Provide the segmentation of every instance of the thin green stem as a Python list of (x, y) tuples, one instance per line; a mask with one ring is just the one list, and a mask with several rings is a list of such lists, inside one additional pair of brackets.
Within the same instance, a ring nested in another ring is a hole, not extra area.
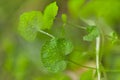
[(75, 62), (71, 60), (67, 60), (70, 62), (77, 65), (82, 67), (85, 68), (92, 69), (96, 69), (96, 68), (83, 65)]
[(101, 80), (100, 67), (99, 54), (100, 56), (99, 52), (100, 54), (100, 37), (99, 35), (96, 39), (96, 62), (97, 74), (98, 80)]
[(108, 72), (120, 72), (120, 70), (108, 70), (106, 69), (103, 71)]
[[(70, 62), (77, 65), (85, 68), (97, 70), (97, 68), (86, 66), (78, 63), (71, 60), (67, 60)], [(107, 69), (103, 68), (105, 69), (101, 68), (102, 69), (99, 68), (100, 71), (107, 72), (120, 72), (120, 70), (111, 70)]]
[(72, 26), (74, 26), (80, 29), (86, 30), (86, 27), (81, 26), (74, 24), (73, 24), (69, 22), (66, 23)]
[(52, 38), (56, 38), (54, 36), (42, 30), (39, 30), (39, 32), (48, 36)]

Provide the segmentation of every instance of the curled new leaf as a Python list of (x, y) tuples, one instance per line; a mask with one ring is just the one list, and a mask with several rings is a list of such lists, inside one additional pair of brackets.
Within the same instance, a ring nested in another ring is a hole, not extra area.
[(37, 34), (37, 31), (40, 27), (42, 23), (41, 24), (42, 20), (42, 13), (38, 11), (34, 11), (30, 12), (27, 12), (22, 14), (20, 17), (19, 27), (18, 28), (20, 35), (28, 41), (33, 41), (35, 38)]
[[(67, 49), (69, 48), (67, 43), (67, 48), (66, 46), (65, 45), (67, 42), (66, 41), (65, 44), (61, 42), (65, 42), (64, 41), (60, 41), (63, 39), (53, 39), (51, 40), (46, 42), (43, 46), (41, 52), (41, 60), (44, 67), (44, 69), (45, 67), (47, 71), (50, 72), (55, 73), (60, 72), (64, 70), (65, 70), (67, 63), (65, 59), (65, 58), (68, 52), (71, 52), (71, 50)], [(63, 53), (63, 52), (67, 52), (67, 53)], [(61, 48), (64, 47), (66, 48)]]
[(98, 35), (99, 37), (99, 31), (96, 26), (88, 26), (87, 29), (88, 34), (83, 37), (83, 40), (90, 41), (91, 41), (95, 40)]

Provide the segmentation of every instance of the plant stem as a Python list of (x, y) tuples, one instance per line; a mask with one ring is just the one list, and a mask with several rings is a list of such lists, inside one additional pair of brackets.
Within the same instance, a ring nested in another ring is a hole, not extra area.
[(99, 57), (100, 53), (99, 55), (100, 51), (100, 37), (99, 35), (96, 39), (96, 62), (97, 74), (98, 80), (101, 80), (100, 67)]
[(74, 64), (75, 64), (84, 68), (95, 69), (97, 68), (87, 66), (80, 64), (77, 63), (71, 60), (67, 60), (69, 61)]
[[(96, 70), (97, 68), (86, 66), (75, 62), (71, 60), (67, 60), (70, 62), (79, 66), (86, 68), (92, 69)], [(120, 72), (120, 70), (114, 70), (102, 69), (104, 68), (100, 69), (99, 67), (99, 73), (100, 71), (100, 70), (104, 72)], [(100, 80), (99, 78), (98, 80)]]
[(120, 70), (104, 70), (102, 71), (109, 72), (120, 72)]
[(86, 30), (86, 27), (81, 26), (73, 24), (69, 22), (66, 23), (72, 26), (74, 26), (80, 29)]
[(52, 38), (56, 38), (54, 36), (42, 30), (39, 30), (39, 32), (48, 36)]

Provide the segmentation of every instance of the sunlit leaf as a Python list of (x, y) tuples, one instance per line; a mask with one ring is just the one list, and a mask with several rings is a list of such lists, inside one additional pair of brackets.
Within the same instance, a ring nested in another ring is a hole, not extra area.
[(21, 36), (28, 41), (32, 41), (36, 38), (37, 32), (38, 31), (46, 29), (50, 29), (53, 24), (53, 22), (57, 14), (58, 9), (58, 5), (57, 7), (56, 2), (54, 2), (52, 3), (46, 7), (45, 12), (44, 10), (44, 15), (41, 15), (43, 14), (39, 11), (34, 11), (23, 13), (20, 17), (19, 28), (18, 29)]
[(58, 7), (56, 3), (57, 2), (54, 2), (52, 3), (46, 7), (45, 12), (44, 10), (43, 23), (42, 29), (50, 29), (53, 24), (53, 22), (56, 16), (58, 11)]
[(38, 11), (33, 11), (31, 12), (27, 12), (22, 14), (20, 17), (19, 27), (18, 28), (20, 35), (28, 41), (33, 41), (35, 38), (37, 34), (37, 30), (40, 29), (42, 20), (42, 13)]

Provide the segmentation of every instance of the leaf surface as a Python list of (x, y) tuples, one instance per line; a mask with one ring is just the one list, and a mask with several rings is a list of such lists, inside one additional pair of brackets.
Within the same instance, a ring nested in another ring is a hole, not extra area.
[(58, 7), (56, 3), (57, 2), (54, 2), (52, 3), (46, 7), (45, 12), (44, 10), (43, 23), (42, 29), (50, 29), (53, 24), (53, 23), (58, 11)]
[[(67, 46), (68, 47), (65, 46), (66, 44), (63, 43), (62, 39), (53, 39), (51, 40), (46, 42), (43, 46), (41, 50), (41, 60), (43, 64), (43, 65), (46, 69), (48, 72), (57, 73), (55, 72), (60, 72), (64, 70), (65, 70), (65, 69), (67, 65), (67, 61), (65, 59), (66, 55), (71, 52), (71, 50), (67, 49), (69, 48), (67, 43)], [(61, 47), (65, 47), (66, 48), (63, 48)], [(67, 54), (65, 53), (66, 51), (67, 53)]]
[(21, 36), (28, 41), (33, 41), (35, 38), (37, 34), (37, 31), (40, 27), (42, 23), (41, 24), (42, 20), (42, 13), (38, 11), (31, 11), (33, 12), (28, 12), (24, 13), (20, 16), (20, 20), (18, 29)]

